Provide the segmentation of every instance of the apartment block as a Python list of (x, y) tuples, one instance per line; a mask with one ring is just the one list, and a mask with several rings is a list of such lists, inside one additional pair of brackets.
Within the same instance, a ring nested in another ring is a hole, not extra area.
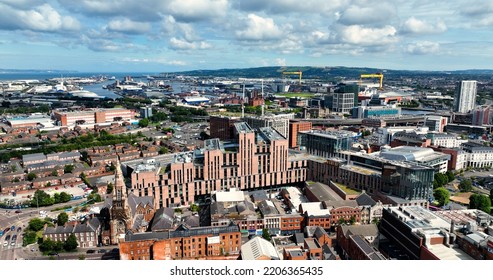
[(242, 190), (251, 190), (266, 187), (301, 183), (305, 181), (306, 177), (307, 157), (291, 154), (288, 150), (288, 140), (275, 130), (269, 127), (260, 128), (254, 131), (247, 123), (235, 123), (235, 142), (221, 142), (218, 138), (206, 140), (202, 149), (169, 155), (161, 161), (150, 163), (135, 167), (131, 175), (132, 183), (132, 191), (139, 196), (152, 195), (158, 199), (160, 207), (169, 207), (189, 204), (195, 200), (196, 196), (208, 194), (214, 191), (227, 190), (231, 188), (238, 188)]

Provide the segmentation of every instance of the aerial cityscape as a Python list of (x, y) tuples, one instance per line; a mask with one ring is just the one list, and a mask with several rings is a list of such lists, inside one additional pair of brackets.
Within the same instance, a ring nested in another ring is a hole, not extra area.
[[(239, 262), (253, 260), (493, 260), (493, 82), (491, 44), (481, 39), (491, 33), (493, 6), (485, 1), (472, 8), (461, 0), (439, 8), (440, 3), (421, 5), (416, 1), (384, 1), (377, 6), (365, 1), (336, 1), (329, 7), (322, 1), (314, 0), (303, 6), (292, 1), (138, 1), (47, 1), (41, 5), (28, 1), (0, 0), (0, 15), (10, 18), (0, 21), (2, 40), (0, 79), (0, 260), (235, 260)], [(321, 275), (325, 272), (315, 267), (295, 268), (282, 275)], [(175, 268), (170, 275), (189, 275), (190, 271)], [(264, 275), (280, 275), (278, 271), (265, 268)], [(302, 17), (313, 13), (313, 17), (302, 21)]]

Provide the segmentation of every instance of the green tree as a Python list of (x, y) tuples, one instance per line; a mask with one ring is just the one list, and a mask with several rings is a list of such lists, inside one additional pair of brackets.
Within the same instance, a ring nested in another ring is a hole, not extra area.
[(64, 243), (63, 246), (65, 250), (66, 251), (71, 252), (76, 250), (78, 246), (78, 244), (76, 236), (72, 233), (67, 239)]
[(108, 183), (106, 193), (108, 194), (112, 194), (114, 187), (113, 183), (109, 182), (111, 183)]
[(53, 198), (48, 194), (45, 192), (41, 190), (36, 190), (35, 194), (34, 194), (33, 198), (30, 203), (32, 207), (43, 206), (49, 206), (54, 204), (55, 202), (54, 198)]
[(59, 193), (55, 193), (53, 197), (54, 201), (55, 204), (60, 203), (60, 195)]
[(64, 173), (72, 173), (73, 169), (74, 171), (75, 166), (71, 164), (67, 164), (69, 165), (65, 165), (64, 168)]
[(28, 172), (27, 179), (30, 181), (32, 181), (37, 178), (37, 175), (34, 173), (30, 172), (29, 174)]
[(47, 253), (52, 251), (56, 243), (49, 238), (42, 240), (42, 241), (39, 245), (39, 250), (44, 253)]
[(448, 183), (448, 178), (445, 174), (439, 173), (435, 173), (434, 177), (434, 181), (433, 184), (434, 188), (438, 188), (442, 187), (446, 184)]
[(53, 170), (51, 173), (51, 176), (56, 177), (58, 176), (58, 174), (57, 170)]
[(28, 230), (24, 232), (23, 241), (23, 245), (24, 247), (30, 244), (32, 244), (36, 243), (36, 232), (31, 230)]
[(200, 208), (199, 207), (197, 204), (193, 204), (190, 206), (190, 210), (193, 212), (198, 212)]
[(447, 204), (448, 204), (450, 196), (450, 192), (446, 189), (442, 187), (435, 189), (433, 194), (435, 198), (435, 199), (438, 203), (439, 206), (443, 206)]
[(493, 204), (493, 187), (491, 190), (490, 188), (490, 192), (489, 197)]
[(349, 221), (351, 225), (354, 225), (356, 222), (356, 217), (355, 216), (351, 216), (350, 220)]
[(35, 232), (39, 231), (44, 228), (45, 223), (44, 221), (38, 218), (33, 218), (35, 219), (30, 220), (28, 224), (28, 229)]
[(265, 240), (269, 241), (271, 240), (271, 236), (267, 228), (264, 228), (262, 231), (262, 236)]
[(142, 119), (138, 122), (138, 124), (141, 128), (142, 127), (147, 127), (149, 124), (149, 120), (146, 118)]
[(470, 199), (469, 208), (472, 209), (478, 209), (490, 214), (491, 210), (491, 200), (487, 196), (479, 194), (472, 194), (469, 199)]
[(94, 190), (92, 193), (88, 195), (87, 200), (87, 201), (91, 201), (91, 203), (95, 203), (103, 201), (102, 200), (101, 196), (96, 192)]
[(448, 180), (449, 183), (453, 181), (455, 178), (455, 176), (453, 172), (449, 170), (450, 171), (448, 171), (444, 174), (447, 176)]
[(160, 148), (159, 153), (160, 154), (165, 154), (169, 153), (169, 149), (168, 148), (163, 146), (163, 147)]
[(472, 181), (469, 179), (465, 179), (461, 181), (459, 185), (459, 188), (461, 192), (468, 192), (472, 191)]
[(59, 214), (58, 213), (57, 220), (57, 225), (59, 226), (63, 226), (68, 222), (69, 218), (67, 213), (63, 212)]
[(65, 192), (61, 192), (60, 195), (60, 203), (64, 203), (70, 201), (71, 199), (71, 195), (69, 195), (69, 194)]
[(109, 170), (113, 172), (114, 171), (116, 170), (116, 167), (112, 161), (109, 168)]

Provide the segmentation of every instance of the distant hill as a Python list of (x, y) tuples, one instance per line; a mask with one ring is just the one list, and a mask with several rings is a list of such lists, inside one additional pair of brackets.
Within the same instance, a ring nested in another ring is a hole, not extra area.
[(450, 71), (430, 71), (408, 70), (400, 70), (384, 69), (357, 67), (345, 67), (341, 66), (331, 67), (290, 66), (280, 67), (282, 66), (269, 66), (267, 67), (229, 69), (207, 70), (197, 70), (178, 72), (172, 73), (174, 74), (203, 77), (235, 77), (258, 78), (280, 78), (282, 72), (286, 71), (290, 72), (299, 70), (303, 72), (303, 78), (320, 79), (331, 79), (343, 77), (346, 78), (357, 78), (360, 74), (367, 73), (383, 73), (388, 76), (397, 76), (444, 75), (493, 75), (493, 70), (485, 69), (458, 70)]

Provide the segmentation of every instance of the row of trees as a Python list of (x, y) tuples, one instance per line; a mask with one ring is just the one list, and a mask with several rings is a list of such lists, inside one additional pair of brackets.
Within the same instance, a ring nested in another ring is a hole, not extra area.
[(483, 211), (489, 214), (491, 212), (491, 208), (492, 202), (489, 196), (478, 194), (472, 194), (469, 199), (470, 200), (469, 207), (471, 209), (478, 209)]
[(56, 193), (52, 196), (51, 196), (44, 191), (42, 190), (36, 190), (33, 197), (30, 202), (30, 206), (33, 207), (46, 206), (50, 206), (54, 204), (63, 203), (70, 201), (72, 197), (67, 193), (66, 192)]
[(73, 252), (77, 250), (78, 244), (76, 236), (72, 233), (68, 237), (65, 241), (53, 241), (49, 238), (45, 240), (41, 239), (39, 241), (39, 250), (45, 254), (50, 253), (58, 253), (64, 251), (69, 252)]
[(451, 171), (447, 171), (445, 174), (441, 173), (435, 173), (434, 178), (433, 185), (434, 189), (438, 188), (443, 187), (447, 184), (451, 182), (455, 179), (455, 175)]

